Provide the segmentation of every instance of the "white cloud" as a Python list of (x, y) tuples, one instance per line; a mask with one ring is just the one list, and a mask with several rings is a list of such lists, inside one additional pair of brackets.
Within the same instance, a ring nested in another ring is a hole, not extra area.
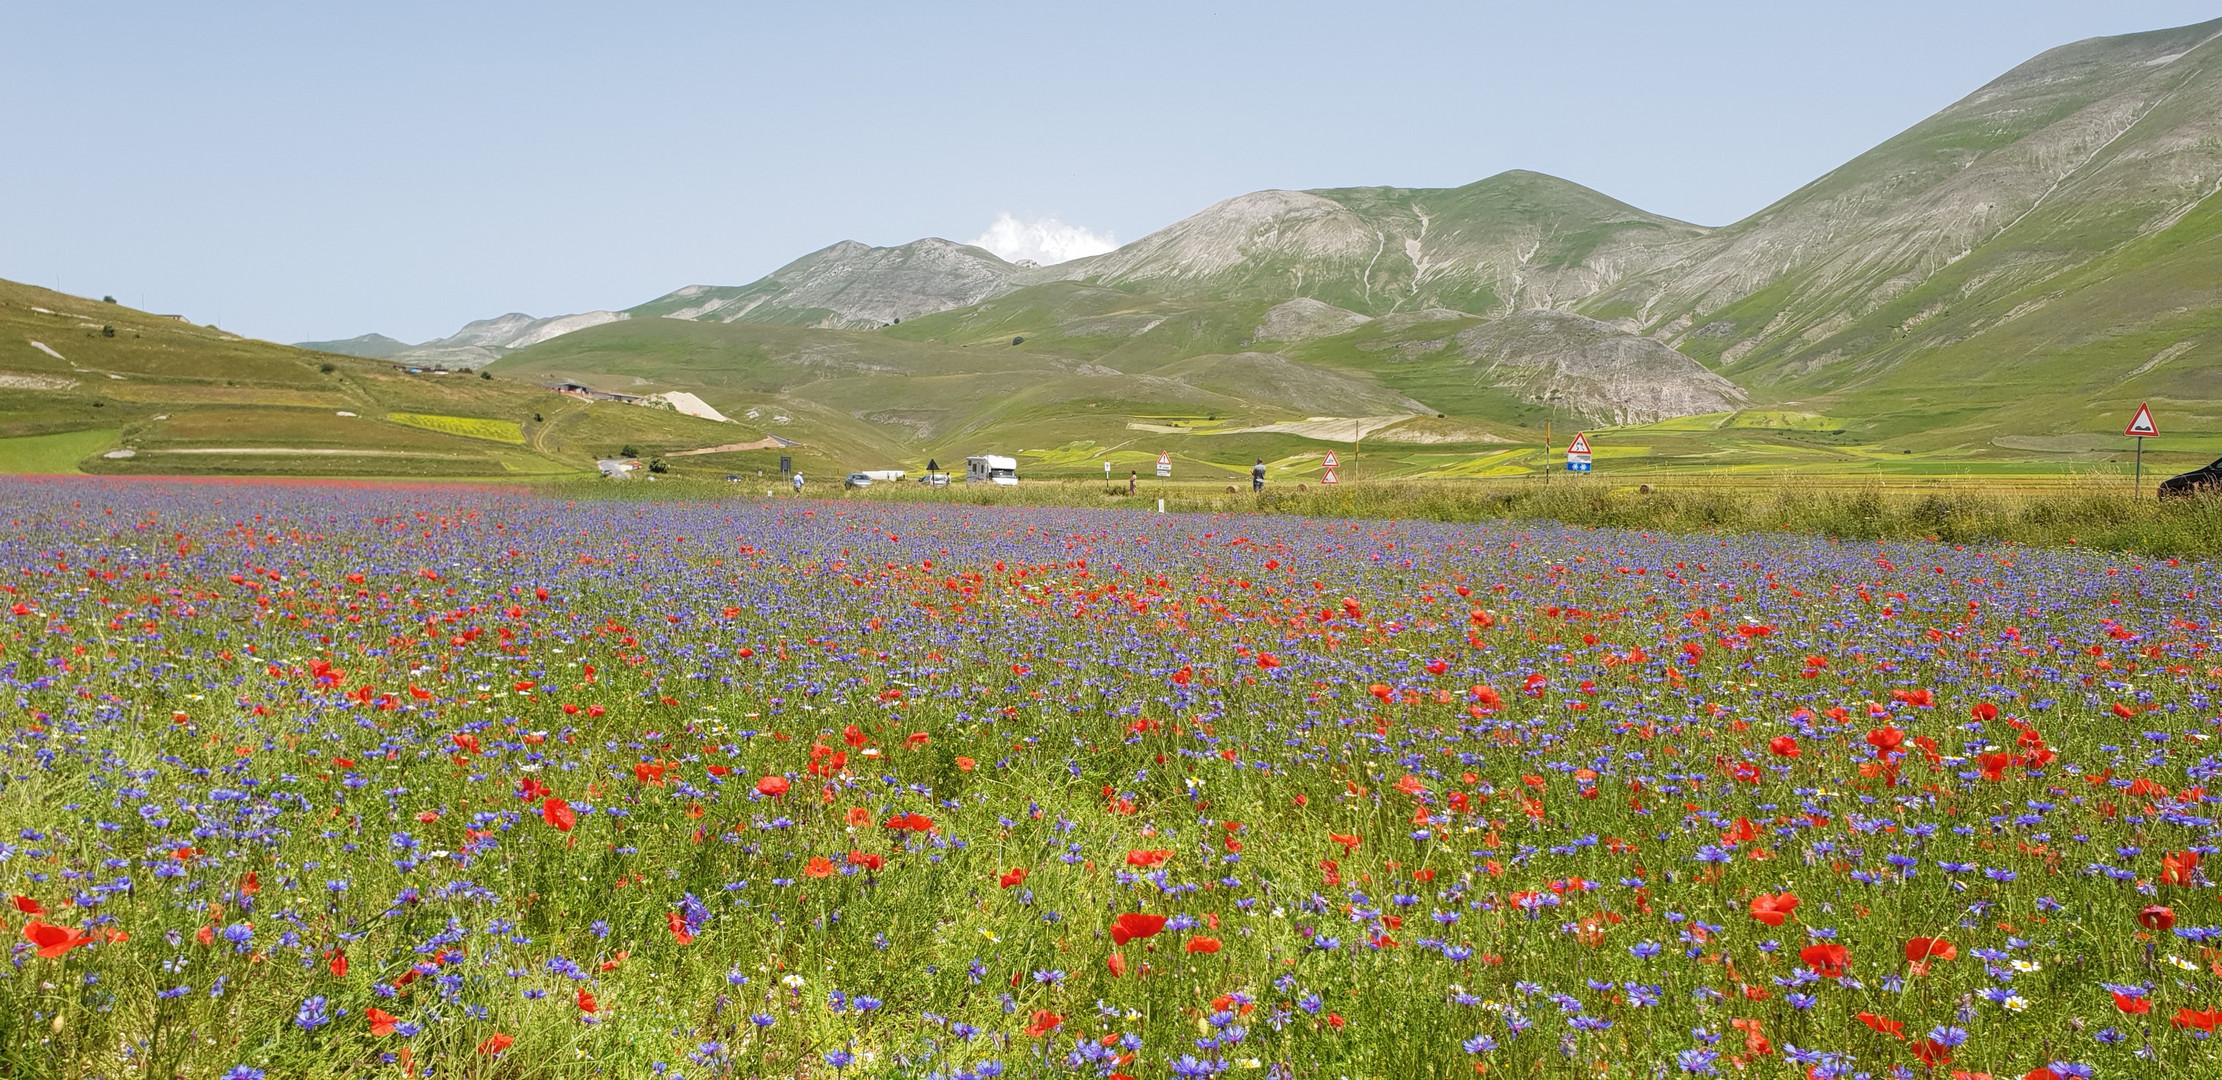
[(1002, 213), (988, 229), (971, 243), (1010, 261), (1025, 259), (1045, 265), (1049, 265), (1109, 251), (1118, 246), (1115, 237), (1108, 233), (1099, 235), (1084, 227), (1064, 223), (1053, 217), (1022, 221), (1007, 213)]

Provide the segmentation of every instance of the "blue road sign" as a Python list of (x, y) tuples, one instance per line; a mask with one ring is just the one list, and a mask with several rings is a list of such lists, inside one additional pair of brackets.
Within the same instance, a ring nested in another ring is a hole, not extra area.
[(1586, 461), (1580, 462), (1569, 461), (1566, 465), (1567, 471), (1584, 472), (1591, 471), (1591, 463)]

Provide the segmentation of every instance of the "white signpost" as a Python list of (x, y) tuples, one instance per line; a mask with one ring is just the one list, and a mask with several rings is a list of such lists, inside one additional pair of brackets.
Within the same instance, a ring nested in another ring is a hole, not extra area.
[(1592, 465), (1590, 446), (1586, 438), (1586, 433), (1577, 433), (1567, 448), (1566, 463), (1566, 471), (1581, 472), (1591, 471)]
[(1156, 476), (1160, 478), (1169, 478), (1172, 474), (1172, 468), (1169, 453), (1161, 452), (1156, 463)]
[(2160, 434), (2152, 417), (2147, 403), (2141, 403), (2139, 408), (2132, 421), (2125, 430), (2125, 434), (2137, 439), (2137, 453), (2135, 473), (2135, 482), (2141, 490), (2141, 473), (2143, 440)]
[(1336, 471), (1339, 465), (1339, 460), (1336, 454), (1331, 450), (1326, 453), (1323, 462), (1324, 471), (1321, 481), (1322, 485), (1332, 485), (1340, 483)]

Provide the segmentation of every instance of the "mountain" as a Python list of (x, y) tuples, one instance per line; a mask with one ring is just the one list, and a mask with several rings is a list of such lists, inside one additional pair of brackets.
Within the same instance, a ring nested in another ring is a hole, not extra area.
[(1053, 276), (1170, 296), (1284, 300), (1304, 297), (1369, 315), (1439, 307), (1481, 314), (1576, 305), (1661, 262), (1707, 232), (1698, 226), (1642, 211), (1571, 182), (1533, 172), (1512, 171), (1452, 189), (1360, 188), (1258, 192), (1232, 198), (1111, 252), (1046, 268)]
[(408, 344), (378, 333), (369, 333), (352, 338), (340, 340), (303, 342), (295, 343), (295, 348), (373, 359), (385, 359), (396, 355), (410, 348)]
[[(2209, 338), (2222, 287), (2211, 271), (2218, 224), (2212, 203), (2222, 177), (2222, 19), (2189, 27), (2078, 42), (2043, 53), (1762, 211), (1689, 244), (1678, 256), (1624, 280), (1580, 308), (1588, 314), (1634, 322), (1759, 392), (1782, 397), (1838, 396), (1871, 413), (1911, 405), (1935, 428), (1939, 408), (1961, 413), (1988, 400), (1984, 389), (2012, 387), (1991, 418), (2006, 427), (2047, 422), (2020, 406), (2033, 394), (2058, 393), (2053, 421), (2085, 422), (2080, 400), (2094, 395), (2110, 410), (2138, 376), (2211, 370), (2221, 343)], [(2150, 391), (2212, 398), (2212, 386), (2161, 379)]]
[(734, 287), (690, 285), (627, 311), (634, 316), (717, 322), (746, 321), (841, 329), (870, 329), (920, 315), (967, 306), (1011, 290), (1029, 271), (980, 248), (930, 237), (896, 247), (874, 247), (851, 241), (840, 242), (791, 262), (752, 284)]
[(413, 366), (457, 370), (475, 369), (490, 363), (507, 353), (581, 329), (631, 317), (626, 311), (593, 311), (585, 313), (539, 318), (517, 312), (471, 322), (452, 335), (411, 346), (375, 332), (346, 340), (298, 343), (295, 347), (343, 355), (389, 360)]

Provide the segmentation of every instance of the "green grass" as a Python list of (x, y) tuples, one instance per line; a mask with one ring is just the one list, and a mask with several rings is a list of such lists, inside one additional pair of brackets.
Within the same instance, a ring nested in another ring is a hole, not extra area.
[(113, 430), (86, 430), (49, 435), (0, 438), (0, 474), (73, 474), (81, 471), (77, 466), (84, 458), (102, 451), (112, 443), (118, 433)]
[[(1651, 487), (1556, 476), (1349, 482), (1336, 487), (1318, 486), (1316, 469), (1300, 482), (1276, 478), (1259, 497), (1251, 495), (1244, 472), (1204, 480), (1176, 468), (1176, 480), (1160, 484), (1144, 466), (1136, 495), (1127, 497), (1124, 466), (1108, 486), (1101, 480), (1030, 480), (1012, 489), (959, 484), (932, 490), (912, 483), (880, 484), (859, 492), (815, 487), (804, 498), (852, 503), (923, 502), (957, 505), (1033, 507), (1080, 506), (1153, 512), (1160, 497), (1169, 512), (1289, 515), (1324, 518), (1466, 522), (1520, 520), (1670, 532), (1810, 533), (1855, 540), (1928, 540), (1952, 543), (2000, 543), (2113, 551), (2163, 558), (2222, 557), (2222, 499), (2161, 500), (2132, 493), (2125, 484), (2080, 477), (2049, 485), (1985, 488), (1944, 480), (1799, 482), (1755, 475), (1742, 481), (1694, 480)], [(651, 498), (730, 497), (731, 489), (677, 478), (651, 492), (630, 485), (570, 485), (557, 490)]]
[(468, 417), (406, 413), (389, 413), (385, 418), (390, 422), (461, 437), (516, 444), (526, 442), (522, 426), (515, 421)]

